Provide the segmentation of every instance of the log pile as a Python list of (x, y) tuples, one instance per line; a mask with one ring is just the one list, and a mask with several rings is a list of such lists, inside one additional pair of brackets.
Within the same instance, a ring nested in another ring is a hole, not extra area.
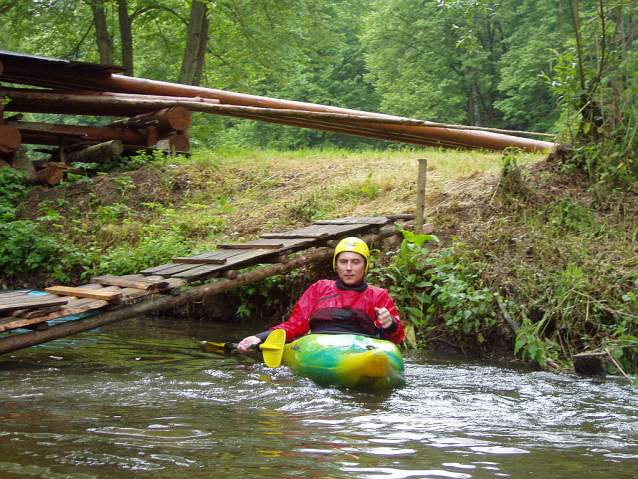
[[(55, 160), (63, 164), (78, 160), (73, 158), (92, 158), (93, 162), (113, 153), (106, 144), (122, 142), (124, 155), (142, 148), (187, 152), (189, 148), (188, 128), (190, 124), (190, 112), (201, 112), (404, 143), (447, 148), (503, 150), (512, 147), (528, 151), (550, 150), (555, 146), (553, 142), (527, 138), (523, 135), (550, 136), (537, 133), (515, 132), (438, 123), (316, 104), (283, 100), (212, 89), (123, 76), (122, 68), (32, 56), (0, 50), (0, 81), (11, 85), (0, 86), (0, 137), (0, 154), (4, 160), (18, 152), (22, 143), (56, 146)], [(23, 122), (22, 113), (50, 113), (121, 118), (102, 126), (82, 126)], [(15, 117), (5, 117), (7, 112), (19, 112)]]

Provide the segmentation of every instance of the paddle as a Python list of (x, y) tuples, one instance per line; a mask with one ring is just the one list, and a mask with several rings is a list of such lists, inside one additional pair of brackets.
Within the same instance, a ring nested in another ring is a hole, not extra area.
[[(281, 364), (286, 338), (286, 334), (284, 330), (278, 329), (272, 331), (263, 343), (253, 344), (249, 348), (258, 350), (262, 352), (265, 364), (271, 368), (276, 368)], [(234, 343), (223, 343), (202, 342), (206, 350), (216, 352), (225, 352), (237, 349), (238, 344)]]

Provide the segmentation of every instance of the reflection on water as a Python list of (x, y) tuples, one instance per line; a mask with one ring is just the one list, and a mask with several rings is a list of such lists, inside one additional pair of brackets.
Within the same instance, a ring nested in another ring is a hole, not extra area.
[(591, 381), (572, 376), (440, 357), (412, 351), (405, 354), (407, 385), (401, 389), (371, 393), (320, 387), (282, 367), (272, 371), (255, 358), (223, 356), (201, 351), (199, 340), (234, 341), (248, 333), (223, 325), (209, 325), (172, 320), (137, 319), (47, 345), (0, 357), (0, 376), (4, 400), (0, 415), (0, 477), (92, 478), (121, 477), (132, 473), (139, 477), (330, 478), (490, 478), (494, 477), (591, 478), (629, 478), (638, 476), (638, 392), (623, 381)]

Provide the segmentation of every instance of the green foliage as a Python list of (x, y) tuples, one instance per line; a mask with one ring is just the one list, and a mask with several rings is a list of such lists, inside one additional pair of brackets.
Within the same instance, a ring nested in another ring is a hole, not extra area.
[(19, 201), (26, 193), (27, 189), (23, 182), (25, 175), (21, 172), (12, 168), (2, 168), (0, 171), (0, 222), (8, 222), (17, 218), (18, 212), (17, 206)]
[(496, 323), (492, 310), (493, 296), (486, 287), (480, 287), (480, 275), (474, 265), (465, 263), (456, 249), (463, 246), (463, 244), (433, 252), (423, 244), (427, 241), (439, 241), (434, 235), (415, 235), (412, 231), (401, 230), (404, 238), (394, 260), (394, 264), (385, 269), (381, 276), (390, 281), (388, 288), (398, 308), (423, 335), (427, 332), (444, 324), (445, 330), (463, 339), (474, 333), (482, 342), (484, 333)]
[(143, 234), (136, 245), (120, 245), (103, 252), (99, 251), (93, 251), (93, 267), (87, 267), (82, 275), (83, 278), (88, 278), (94, 275), (101, 275), (108, 274), (115, 275), (134, 274), (147, 268), (170, 262), (172, 258), (185, 255), (189, 252), (190, 244), (185, 238), (175, 231), (159, 231), (155, 228), (150, 227), (142, 229)]
[(568, 49), (558, 54), (552, 82), (552, 86), (563, 108), (563, 130), (574, 146), (572, 155), (566, 163), (580, 167), (594, 180), (607, 189), (632, 185), (638, 177), (638, 163), (635, 159), (638, 148), (636, 129), (638, 125), (638, 83), (634, 74), (638, 66), (635, 37), (633, 33), (638, 6), (635, 2), (608, 3), (603, 1), (589, 3), (570, 0), (569, 4), (572, 10), (571, 20), (576, 33)]
[(15, 277), (32, 271), (36, 269), (49, 270), (44, 264), (50, 264), (51, 258), (57, 258), (60, 252), (60, 245), (54, 238), (44, 235), (38, 229), (38, 224), (30, 221), (13, 221), (8, 223), (0, 223), (0, 268), (7, 277)]

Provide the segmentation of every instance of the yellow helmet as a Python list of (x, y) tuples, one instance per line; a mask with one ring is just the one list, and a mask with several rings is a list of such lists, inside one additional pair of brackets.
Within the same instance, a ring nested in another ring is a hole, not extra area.
[(346, 252), (346, 251), (358, 253), (364, 257), (366, 262), (365, 273), (369, 272), (368, 271), (370, 252), (368, 246), (364, 241), (359, 238), (355, 237), (349, 237), (341, 240), (337, 245), (334, 252), (333, 261), (333, 270), (337, 271), (336, 270), (336, 264), (337, 256), (342, 252)]

